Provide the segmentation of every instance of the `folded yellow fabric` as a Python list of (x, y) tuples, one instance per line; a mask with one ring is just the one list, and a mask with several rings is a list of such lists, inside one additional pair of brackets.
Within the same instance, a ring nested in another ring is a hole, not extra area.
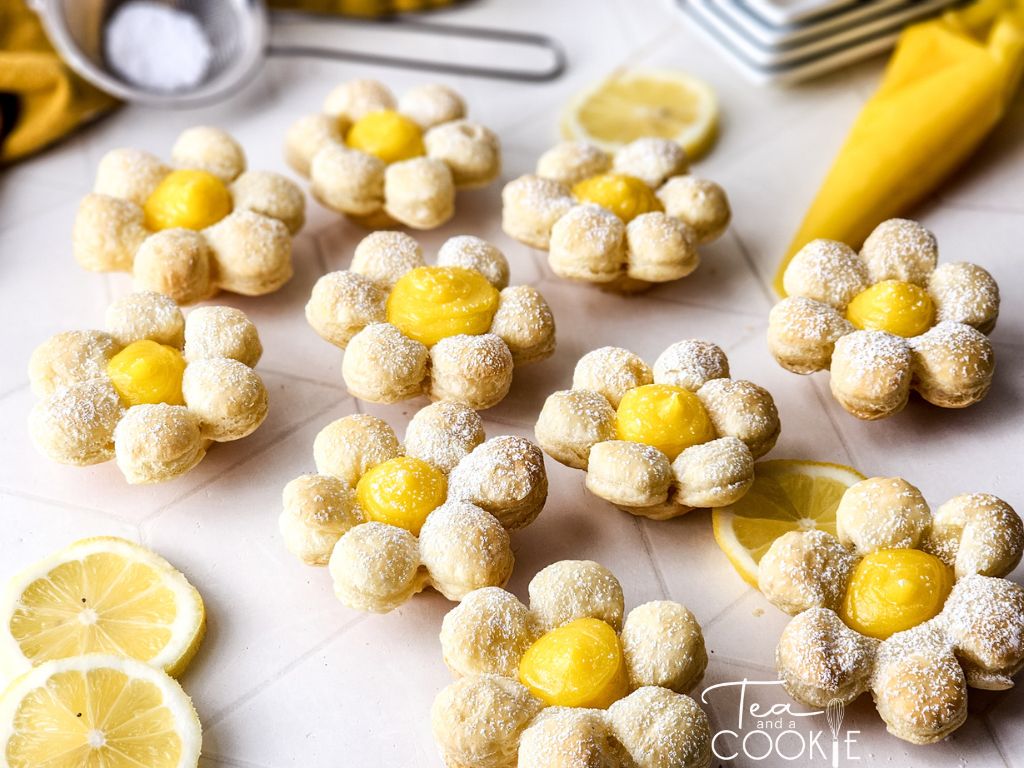
[(0, 0), (0, 162), (9, 162), (39, 150), (82, 124), (115, 106), (116, 100), (79, 79), (61, 60), (50, 45), (36, 15), (27, 8), (23, 0)]
[(1004, 114), (1019, 85), (1024, 67), (1024, 0), (979, 0), (963, 8), (904, 30), (877, 92), (865, 105), (792, 242), (775, 278), (774, 289), (783, 296), (782, 275), (790, 259), (805, 244), (814, 238), (829, 238), (859, 246), (877, 223), (902, 214), (927, 195), (968, 157)]

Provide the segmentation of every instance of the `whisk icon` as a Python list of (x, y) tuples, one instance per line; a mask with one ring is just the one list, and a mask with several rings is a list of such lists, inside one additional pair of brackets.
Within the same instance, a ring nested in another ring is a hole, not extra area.
[(828, 702), (826, 709), (826, 719), (829, 727), (832, 733), (832, 768), (838, 768), (839, 750), (838, 736), (844, 715), (844, 704), (840, 699), (834, 698)]

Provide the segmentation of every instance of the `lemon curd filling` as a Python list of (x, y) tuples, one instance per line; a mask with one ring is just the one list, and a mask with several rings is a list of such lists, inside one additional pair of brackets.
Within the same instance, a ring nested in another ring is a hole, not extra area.
[(197, 230), (210, 226), (228, 215), (232, 209), (232, 198), (227, 186), (219, 178), (208, 172), (199, 170), (176, 170), (167, 175), (150, 195), (143, 206), (146, 227), (155, 231), (172, 228), (183, 228)]
[(180, 350), (149, 340), (142, 340), (131, 343), (109, 360), (107, 367), (107, 373), (117, 391), (130, 406), (163, 403), (173, 405), (183, 405), (182, 380), (186, 364)]
[(919, 550), (901, 549), (878, 550), (862, 559), (852, 574), (842, 606), (841, 617), (848, 626), (865, 635), (883, 640), (896, 633), (912, 628), (934, 617), (940, 612), (953, 586), (953, 575), (950, 568), (937, 557)]
[(924, 288), (912, 283), (894, 280), (885, 280), (867, 288), (852, 299), (847, 308), (847, 319), (859, 329), (883, 331), (903, 337), (917, 336), (928, 330), (934, 324), (935, 310), (934, 303)]
[(660, 450), (673, 460), (686, 448), (712, 441), (716, 435), (708, 413), (696, 395), (680, 387), (661, 384), (642, 385), (628, 391), (621, 399), (616, 415), (616, 426), (619, 439), (650, 445)]
[(371, 154), (386, 163), (391, 163), (410, 159), (426, 154), (420, 126), (409, 118), (393, 110), (381, 110), (367, 113), (350, 127), (344, 140), (349, 147)]
[(477, 335), (489, 331), (499, 300), (499, 293), (479, 272), (461, 267), (426, 266), (413, 269), (400, 278), (391, 291), (386, 306), (387, 321), (397, 327), (405, 334), (429, 347), (446, 337), (460, 334)]
[(411, 457), (398, 457), (378, 465), (365, 473), (359, 481), (356, 488), (357, 500), (368, 519), (404, 528), (417, 536), (428, 515), (445, 501), (447, 494), (447, 479), (441, 471), (425, 461)]
[(581, 618), (544, 634), (526, 651), (520, 663), (519, 679), (535, 696), (552, 706), (605, 708), (628, 694), (628, 680), (621, 644), (613, 628), (605, 622), (594, 618)]
[(663, 206), (651, 188), (639, 178), (621, 174), (600, 174), (585, 179), (575, 184), (572, 190), (574, 196), (578, 199), (597, 204), (612, 212), (626, 223), (642, 214), (657, 211), (663, 211)]

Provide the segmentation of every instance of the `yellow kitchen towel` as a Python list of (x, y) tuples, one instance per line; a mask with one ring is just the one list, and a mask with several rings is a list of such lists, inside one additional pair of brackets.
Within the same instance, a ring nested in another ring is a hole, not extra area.
[(782, 275), (792, 256), (811, 239), (824, 238), (839, 240), (858, 247), (878, 222), (904, 214), (968, 158), (1003, 116), (1019, 86), (1024, 68), (1024, 0), (978, 0), (963, 8), (908, 28), (902, 34), (879, 88), (864, 107), (795, 236), (775, 278), (774, 287), (783, 296)]
[(117, 103), (114, 99), (83, 81), (66, 66), (52, 48), (35, 13), (29, 10), (23, 0), (0, 0), (0, 162), (6, 163), (34, 152), (57, 140), (83, 123), (112, 108)]

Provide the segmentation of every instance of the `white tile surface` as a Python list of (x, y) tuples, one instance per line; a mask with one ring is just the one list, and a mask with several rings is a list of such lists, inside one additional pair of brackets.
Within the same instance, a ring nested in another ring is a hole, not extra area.
[[(271, 391), (272, 415), (255, 436), (214, 449), (195, 472), (166, 486), (130, 489), (111, 465), (82, 470), (54, 465), (34, 454), (24, 424), (32, 400), (23, 371), (32, 347), (57, 330), (96, 326), (110, 297), (131, 289), (128, 277), (84, 274), (70, 259), (70, 231), (78, 196), (90, 186), (97, 158), (116, 145), (138, 146), (165, 156), (180, 128), (202, 122), (225, 125), (243, 141), (252, 166), (287, 171), (280, 149), (283, 132), (296, 116), (315, 109), (333, 83), (358, 75), (380, 76), (399, 90), (429, 79), (419, 74), (313, 61), (270, 61), (260, 79), (226, 104), (197, 111), (162, 113), (127, 107), (48, 153), (5, 172), (0, 182), (0, 294), (6, 322), (0, 382), (0, 564), (5, 575), (74, 538), (107, 533), (143, 540), (180, 566), (202, 591), (210, 607), (210, 635), (183, 681), (206, 723), (204, 768), (334, 768), (338, 766), (438, 766), (427, 717), (433, 696), (448, 680), (435, 635), (449, 604), (432, 592), (387, 616), (361, 616), (334, 600), (326, 571), (302, 567), (284, 551), (275, 527), (283, 484), (312, 467), (311, 441), (323, 423), (356, 409), (382, 414), (400, 431), (421, 402), (375, 408), (351, 401), (340, 384), (341, 353), (320, 340), (305, 323), (302, 306), (322, 270), (344, 268), (363, 233), (310, 202), (308, 225), (296, 242), (296, 277), (281, 293), (258, 300), (222, 295), (216, 301), (243, 307), (258, 324), (267, 351), (260, 368)], [(988, 490), (1022, 503), (1020, 414), (1024, 382), (1019, 370), (1024, 314), (1015, 293), (1024, 287), (1018, 249), (1024, 218), (1019, 185), (1024, 166), (1024, 110), (1019, 105), (976, 160), (920, 214), (939, 235), (943, 258), (977, 260), (997, 274), (1005, 300), (994, 337), (1001, 363), (988, 401), (965, 412), (944, 412), (914, 402), (905, 413), (878, 425), (858, 422), (833, 403), (824, 377), (798, 377), (777, 367), (762, 342), (772, 298), (766, 283), (850, 123), (881, 73), (878, 60), (792, 90), (754, 88), (734, 74), (665, 2), (620, 0), (604, 3), (488, 0), (445, 16), (470, 23), (546, 30), (565, 42), (572, 66), (565, 79), (538, 87), (453, 78), (476, 115), (504, 138), (506, 179), (526, 171), (557, 136), (557, 111), (572, 92), (624, 63), (683, 68), (712, 82), (725, 110), (721, 141), (696, 170), (726, 185), (735, 209), (734, 227), (722, 241), (706, 249), (702, 269), (689, 279), (632, 300), (556, 280), (540, 255), (500, 233), (499, 186), (461, 196), (456, 221), (421, 238), (429, 260), (445, 237), (469, 232), (494, 239), (512, 261), (513, 281), (539, 285), (556, 312), (560, 348), (551, 360), (518, 370), (510, 398), (484, 416), (489, 434), (530, 434), (539, 407), (549, 392), (569, 386), (573, 364), (587, 350), (602, 344), (623, 344), (651, 359), (668, 343), (687, 336), (712, 339), (728, 350), (734, 374), (770, 388), (780, 409), (784, 430), (772, 457), (802, 457), (851, 463), (868, 473), (904, 474), (935, 504), (960, 491)], [(535, 571), (556, 559), (589, 557), (610, 566), (623, 582), (629, 606), (666, 596), (689, 604), (704, 625), (712, 660), (704, 683), (772, 677), (772, 652), (784, 618), (738, 578), (717, 549), (704, 511), (663, 523), (637, 520), (586, 494), (581, 473), (548, 461), (552, 495), (537, 523), (512, 538), (518, 564), (509, 587), (521, 596)], [(893, 766), (1021, 766), (1020, 692), (972, 693), (971, 719), (951, 740), (929, 748), (912, 748), (886, 734), (867, 697), (848, 710), (847, 723), (858, 729), (862, 760)], [(731, 694), (710, 700), (715, 726), (727, 727), (738, 700)], [(798, 763), (737, 759), (722, 766), (778, 766)], [(781, 691), (765, 703), (789, 701)]]

